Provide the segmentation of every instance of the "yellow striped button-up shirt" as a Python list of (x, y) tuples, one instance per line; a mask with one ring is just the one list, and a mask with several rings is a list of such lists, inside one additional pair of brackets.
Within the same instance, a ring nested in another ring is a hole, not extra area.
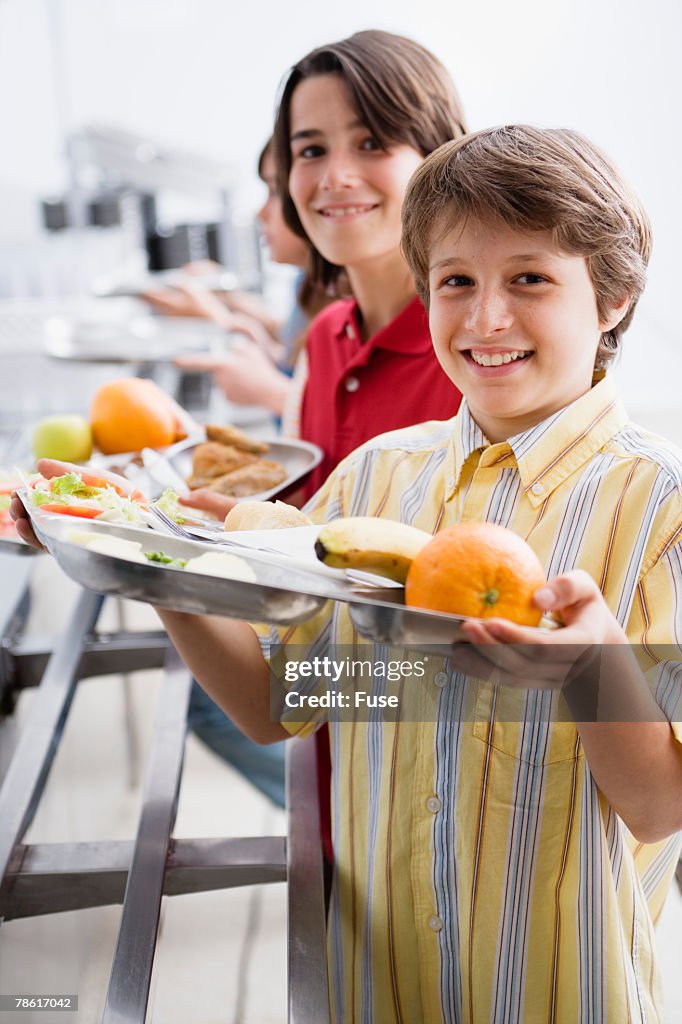
[[(547, 691), (517, 691), (464, 677), (434, 656), (423, 681), (409, 681), (419, 710), (410, 721), (332, 721), (332, 812), (336, 867), (328, 927), (329, 964), (333, 1021), (396, 1024), (616, 1024), (664, 1021), (651, 924), (659, 913), (680, 852), (679, 836), (651, 846), (638, 845), (597, 788), (561, 696)], [(655, 699), (672, 724), (682, 721), (682, 669), (667, 645), (680, 646), (682, 629), (681, 460), (675, 449), (629, 422), (608, 376), (573, 404), (507, 443), (489, 444), (463, 404), (456, 418), (378, 437), (343, 462), (311, 504), (316, 522), (354, 514), (406, 521), (432, 533), (464, 519), (500, 523), (528, 539), (551, 577), (578, 567), (590, 572), (633, 644), (639, 645)], [(344, 604), (331, 604), (315, 618), (289, 630), (260, 630), (265, 649), (295, 656), (364, 649)], [(315, 724), (299, 722), (287, 727), (305, 735)], [(404, 653), (375, 649), (377, 658), (404, 657)]]

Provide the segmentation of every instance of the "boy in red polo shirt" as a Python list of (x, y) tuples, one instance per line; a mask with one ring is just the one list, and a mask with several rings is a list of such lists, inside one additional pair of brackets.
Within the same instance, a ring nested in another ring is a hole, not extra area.
[[(464, 114), (450, 75), (433, 55), (413, 41), (384, 32), (366, 31), (314, 50), (293, 67), (283, 90), (273, 134), (285, 217), (290, 227), (312, 245), (312, 277), (324, 288), (334, 293), (342, 273), (355, 298), (332, 302), (311, 324), (284, 415), (285, 424), (300, 417), (296, 434), (322, 447), (325, 457), (301, 490), (302, 500), (312, 497), (341, 459), (375, 435), (426, 420), (449, 419), (457, 410), (461, 396), (442, 370), (431, 345), (427, 317), (400, 248), (402, 201), (411, 173), (434, 148), (464, 133)], [(206, 694), (194, 686), (188, 722), (219, 755), (239, 769), (277, 803), (284, 803), (284, 745), (264, 750), (244, 737)], [(323, 828), (330, 856), (328, 743), (325, 730), (319, 734)], [(234, 501), (225, 497), (222, 511), (211, 494), (213, 512), (226, 514)]]

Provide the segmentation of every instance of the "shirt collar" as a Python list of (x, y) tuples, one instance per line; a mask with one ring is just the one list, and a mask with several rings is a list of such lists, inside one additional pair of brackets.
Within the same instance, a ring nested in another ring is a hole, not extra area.
[(472, 417), (464, 399), (454, 422), (454, 429), (446, 475), (446, 498), (451, 497), (459, 486), (466, 462), (480, 452), (480, 459), (491, 465), (509, 460), (509, 464), (517, 466), (525, 492), (532, 506), (542, 504), (557, 486), (590, 458), (621, 429), (628, 419), (612, 376), (595, 375), (595, 383), (587, 393), (527, 431), (521, 433), (500, 444), (491, 445)]
[[(380, 348), (405, 354), (422, 353), (432, 348), (427, 314), (419, 298), (414, 297), (393, 320), (364, 343), (361, 347), (368, 352), (375, 348)], [(352, 338), (360, 339), (359, 318), (359, 310), (356, 302), (352, 300), (348, 302), (346, 315), (340, 325), (337, 334), (339, 338), (345, 334)]]
[(453, 421), (454, 428), (445, 468), (445, 500), (451, 498), (460, 483), (463, 470), (469, 459), (489, 446), (489, 442), (478, 425), (471, 416), (466, 399), (463, 398), (458, 412)]

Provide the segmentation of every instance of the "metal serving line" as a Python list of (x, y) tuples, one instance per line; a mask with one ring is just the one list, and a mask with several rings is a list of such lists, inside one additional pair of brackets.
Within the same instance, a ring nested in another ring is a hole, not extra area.
[[(288, 1020), (294, 1024), (322, 1024), (329, 1019), (323, 881), (314, 743), (293, 740), (288, 743), (287, 772), (288, 836), (176, 839), (172, 838), (183, 767), (190, 675), (163, 631), (101, 633), (95, 630), (105, 597), (82, 589), (65, 630), (51, 651), (48, 639), (24, 635), (25, 606), (34, 559), (6, 553), (0, 554), (0, 626), (0, 708), (10, 714), (17, 692), (26, 687), (37, 686), (32, 709), (0, 786), (0, 921), (116, 904), (123, 906), (103, 1014), (102, 1024), (145, 1024), (157, 940), (162, 897), (257, 884), (286, 882), (288, 898)], [(146, 771), (136, 836), (132, 840), (24, 844), (23, 839), (42, 797), (78, 682), (86, 677), (125, 673), (163, 666), (164, 673)]]

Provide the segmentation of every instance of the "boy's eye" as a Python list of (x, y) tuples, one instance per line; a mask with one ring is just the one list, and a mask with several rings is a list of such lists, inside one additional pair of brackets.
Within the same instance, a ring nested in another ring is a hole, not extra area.
[(300, 158), (307, 159), (311, 159), (323, 155), (324, 151), (323, 147), (318, 144), (309, 144), (293, 154), (294, 159)]
[(521, 284), (530, 284), (545, 283), (547, 279), (543, 276), (536, 273), (528, 272), (518, 276), (515, 280)]
[(382, 148), (374, 137), (370, 136), (363, 140), (360, 147), (362, 150), (373, 151), (379, 150)]
[(473, 279), (464, 275), (449, 275), (443, 282), (443, 284), (449, 287), (463, 287), (473, 284)]

